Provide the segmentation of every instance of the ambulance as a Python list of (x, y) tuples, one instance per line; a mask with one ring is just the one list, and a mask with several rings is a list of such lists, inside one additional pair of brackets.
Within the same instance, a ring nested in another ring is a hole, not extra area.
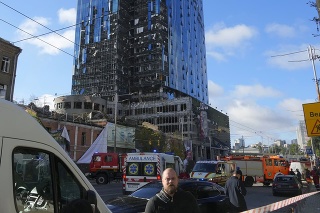
[(191, 179), (195, 179), (201, 181), (210, 181), (216, 183), (220, 185), (224, 185), (229, 177), (231, 177), (233, 172), (235, 169), (235, 163), (231, 161), (212, 161), (208, 160), (210, 161), (197, 161), (191, 173), (190, 172), (190, 177)]
[(127, 153), (125, 160), (125, 168), (123, 172), (123, 194), (129, 194), (143, 186), (152, 181), (161, 180), (163, 171), (167, 168), (174, 168), (178, 176), (184, 170), (182, 161), (180, 157), (172, 155), (173, 154), (159, 153), (146, 152), (144, 153)]
[(30, 114), (17, 105), (0, 98), (0, 186), (2, 193), (0, 193), (0, 202), (1, 212), (9, 213), (38, 212), (59, 213), (74, 200), (86, 200), (91, 204), (95, 213), (104, 213), (111, 212), (88, 180), (62, 147), (55, 140)]

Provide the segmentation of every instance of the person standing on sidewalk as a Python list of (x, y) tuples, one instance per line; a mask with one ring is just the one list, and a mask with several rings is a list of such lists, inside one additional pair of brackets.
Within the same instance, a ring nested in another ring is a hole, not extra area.
[(231, 209), (230, 209), (232, 213), (236, 212), (240, 212), (248, 210), (247, 209), (247, 205), (244, 196), (245, 196), (247, 192), (245, 187), (243, 183), (239, 178), (240, 178), (240, 174), (239, 170), (235, 170), (237, 171), (234, 171), (233, 176), (228, 179), (225, 185), (225, 193), (229, 198), (231, 205)]
[(302, 176), (298, 168), (296, 170), (296, 175), (298, 180), (303, 187), (302, 180)]
[(316, 167), (317, 166), (314, 166), (312, 172), (311, 170), (310, 174), (313, 180), (314, 184), (317, 189), (319, 188), (319, 172)]

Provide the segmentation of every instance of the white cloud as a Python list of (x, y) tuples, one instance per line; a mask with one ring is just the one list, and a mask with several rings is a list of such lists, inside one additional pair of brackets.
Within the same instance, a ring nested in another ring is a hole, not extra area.
[(74, 8), (69, 9), (65, 9), (61, 8), (61, 10), (60, 8), (58, 12), (59, 22), (62, 23), (66, 23), (72, 25), (76, 23), (76, 9)]
[(265, 87), (261, 85), (257, 84), (255, 85), (236, 85), (233, 94), (234, 97), (241, 98), (246, 98), (244, 97), (253, 98), (260, 98), (271, 97), (271, 98), (275, 97), (279, 97), (282, 95), (281, 92), (277, 91), (270, 87)]
[[(21, 40), (22, 39), (28, 38), (32, 36), (36, 36), (38, 33), (40, 28), (43, 28), (40, 24), (45, 25), (46, 26), (50, 24), (50, 23), (49, 19), (42, 17), (34, 17), (35, 22), (29, 19), (26, 19), (23, 23), (19, 25), (19, 28), (23, 30), (24, 31), (18, 30), (17, 31), (18, 34)], [(30, 40), (34, 40), (36, 39), (32, 39)]]
[(296, 35), (295, 28), (294, 28), (290, 26), (281, 24), (274, 23), (266, 26), (265, 30), (267, 33), (275, 35), (281, 37), (285, 38), (294, 37)]
[(220, 61), (226, 60), (226, 56), (231, 56), (246, 49), (249, 45), (249, 41), (256, 36), (257, 32), (254, 28), (246, 25), (240, 24), (242, 25), (236, 25), (232, 27), (227, 27), (222, 23), (218, 23), (206, 32), (205, 36), (206, 40), (206, 44), (207, 54)]
[(49, 105), (50, 109), (51, 112), (54, 108), (54, 100), (55, 96), (48, 94), (44, 94), (34, 99), (33, 101), (37, 107), (44, 107), (45, 105)]
[[(212, 82), (213, 83), (209, 83), (209, 95), (210, 103), (213, 103), (212, 107), (215, 107), (228, 115), (230, 120), (231, 136), (231, 141), (237, 138), (244, 136), (247, 145), (258, 142), (262, 140), (266, 143), (268, 139), (271, 144), (276, 139), (290, 140), (296, 138), (295, 133), (295, 129), (297, 125), (297, 121), (301, 119), (301, 111), (293, 112), (298, 115), (294, 117), (291, 111), (301, 109), (301, 103), (306, 102), (304, 101), (293, 99), (288, 99), (277, 102), (283, 95), (281, 92), (276, 90), (271, 87), (258, 84), (250, 85), (236, 85), (233, 90), (225, 92), (214, 93), (216, 87), (220, 89), (217, 91), (225, 91), (222, 87)], [(265, 100), (267, 97), (269, 101), (277, 103), (273, 106), (268, 106), (259, 104), (258, 100)]]
[[(39, 24), (29, 19), (27, 19), (18, 27), (29, 33), (29, 34), (23, 32), (19, 30), (18, 32), (19, 36), (19, 40), (32, 37), (33, 36), (39, 36), (38, 38), (32, 38), (24, 41), (24, 44), (28, 44), (33, 45), (40, 49), (40, 54), (56, 55), (64, 52), (71, 55), (74, 51), (70, 51), (74, 48), (74, 27), (68, 29), (63, 31), (57, 31), (56, 33), (52, 32), (44, 27), (40, 25), (41, 24), (47, 27), (53, 31), (58, 29), (53, 29), (50, 19), (43, 17), (33, 17), (34, 20), (40, 23)], [(59, 9), (58, 14), (60, 23), (75, 24), (76, 14), (75, 9), (63, 10), (65, 9)], [(38, 35), (46, 34), (42, 36)], [(65, 50), (69, 48), (70, 50)]]
[(256, 32), (254, 29), (245, 25), (238, 25), (229, 28), (225, 27), (217, 30), (213, 29), (210, 30), (206, 32), (206, 41), (208, 45), (215, 47), (237, 47), (241, 45), (244, 41), (252, 39), (255, 36)]

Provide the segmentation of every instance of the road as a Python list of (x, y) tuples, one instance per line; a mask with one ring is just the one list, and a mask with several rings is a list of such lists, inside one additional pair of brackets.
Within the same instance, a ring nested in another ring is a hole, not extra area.
[[(264, 186), (261, 184), (254, 184), (253, 187), (247, 187), (247, 194), (245, 197), (247, 203), (248, 209), (252, 209), (267, 205), (290, 198), (290, 196), (273, 196), (272, 193), (271, 186)], [(120, 183), (111, 182), (110, 184), (103, 185), (99, 185), (92, 181), (91, 182), (92, 184), (104, 201), (114, 197), (121, 196), (122, 194), (122, 182)], [(306, 188), (303, 189), (306, 191)]]

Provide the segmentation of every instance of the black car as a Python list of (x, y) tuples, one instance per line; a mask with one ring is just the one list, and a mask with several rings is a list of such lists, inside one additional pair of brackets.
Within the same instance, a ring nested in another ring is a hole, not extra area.
[[(229, 198), (224, 195), (224, 188), (217, 184), (211, 182), (191, 180), (179, 180), (179, 187), (186, 191), (190, 191), (197, 199), (198, 204), (200, 209), (202, 213), (213, 212), (228, 212), (229, 206)], [(114, 213), (123, 213), (144, 212), (147, 201), (162, 189), (162, 184), (159, 180), (155, 182), (151, 182), (135, 191), (130, 195), (126, 195), (112, 199), (106, 201), (107, 207)]]
[(302, 187), (303, 187), (295, 175), (277, 175), (274, 179), (272, 186), (272, 194), (275, 196), (279, 194), (300, 195), (302, 194)]

